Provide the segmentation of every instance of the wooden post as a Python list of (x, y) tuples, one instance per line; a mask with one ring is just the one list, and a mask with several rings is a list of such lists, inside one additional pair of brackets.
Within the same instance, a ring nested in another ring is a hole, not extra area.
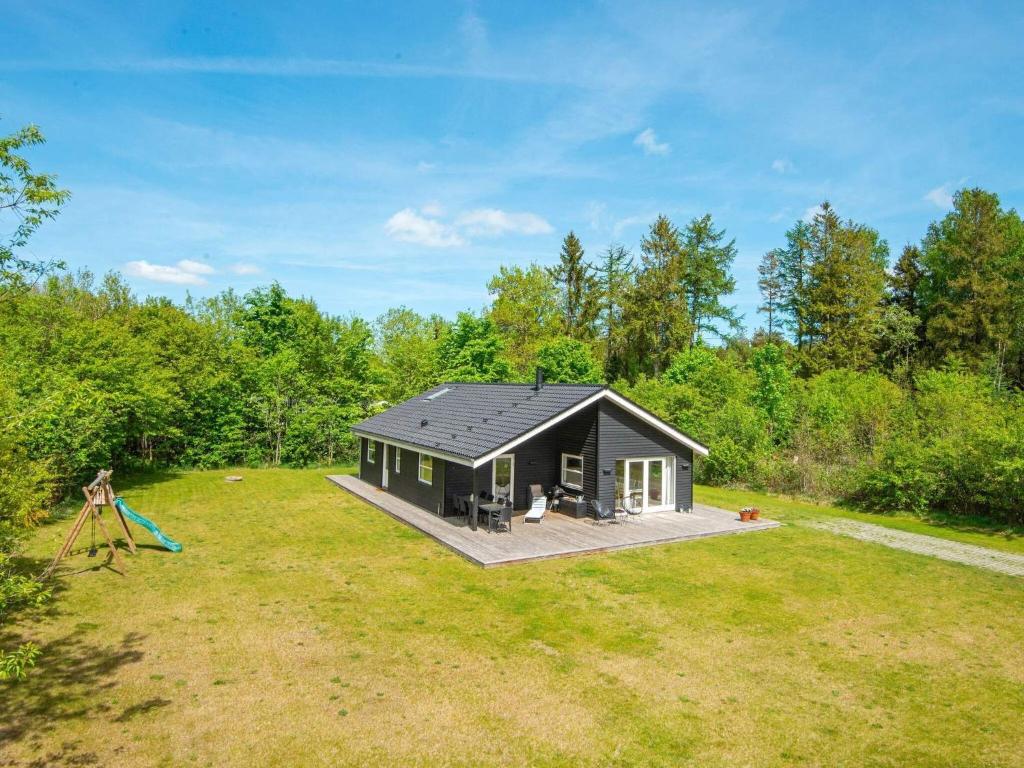
[(103, 488), (106, 498), (106, 504), (112, 511), (117, 521), (131, 553), (136, 555), (137, 549), (132, 534), (122, 513), (115, 505), (115, 495), (109, 480), (108, 474), (108, 482), (105, 483)]
[(108, 544), (110, 559), (117, 562), (122, 576), (126, 573), (125, 565), (95, 503), (97, 496), (101, 497), (103, 502), (113, 510), (115, 517), (119, 520), (131, 550), (135, 552), (135, 545), (125, 520), (114, 506), (114, 496), (109, 481), (112, 470), (101, 470), (90, 484), (82, 487), (85, 502), (60, 550), (40, 578), (47, 578), (52, 574), (61, 560), (69, 555), (87, 520), (91, 517), (96, 522)]
[(470, 520), (470, 528), (475, 531), (478, 529), (478, 484), (476, 468), (471, 468), (472, 474), (472, 484)]

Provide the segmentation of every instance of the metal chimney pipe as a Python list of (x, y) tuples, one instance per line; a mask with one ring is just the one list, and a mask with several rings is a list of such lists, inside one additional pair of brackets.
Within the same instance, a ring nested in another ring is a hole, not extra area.
[(544, 373), (543, 368), (538, 366), (536, 369), (536, 379), (535, 388), (538, 392), (543, 388), (544, 384)]

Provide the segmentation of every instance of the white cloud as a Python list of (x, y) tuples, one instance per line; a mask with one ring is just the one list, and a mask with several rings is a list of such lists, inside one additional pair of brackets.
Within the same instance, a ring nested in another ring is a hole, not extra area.
[(808, 223), (812, 222), (817, 215), (822, 212), (821, 204), (816, 204), (806, 209), (801, 219), (803, 222)]
[(670, 150), (670, 145), (667, 143), (659, 143), (656, 135), (652, 128), (647, 128), (635, 137), (633, 143), (642, 148), (645, 154), (650, 155), (662, 155), (667, 154)]
[(589, 227), (595, 231), (602, 231), (606, 226), (607, 216), (608, 212), (606, 203), (592, 201), (587, 204), (585, 212), (588, 222)]
[(166, 265), (154, 264), (145, 260), (129, 261), (125, 266), (125, 271), (129, 276), (142, 278), (156, 282), (184, 285), (202, 286), (207, 283), (203, 275), (213, 274), (215, 270), (208, 265), (190, 260), (182, 260), (173, 265)]
[(619, 237), (625, 230), (641, 225), (653, 223), (657, 216), (657, 212), (653, 213), (647, 213), (629, 216), (620, 219), (615, 222), (612, 228), (613, 233), (615, 237)]
[(946, 183), (931, 190), (924, 195), (923, 199), (932, 203), (942, 210), (950, 210), (953, 206), (953, 202), (952, 195), (949, 190), (950, 184)]
[(385, 225), (385, 229), (388, 235), (396, 240), (431, 247), (450, 247), (463, 245), (465, 241), (453, 228), (434, 218), (428, 218), (421, 215), (415, 209), (406, 208), (391, 216)]
[(424, 161), (418, 161), (416, 168), (419, 173), (428, 173), (432, 171), (437, 167), (435, 163)]
[(228, 267), (229, 271), (236, 275), (243, 276), (250, 276), (260, 274), (264, 271), (262, 268), (256, 265), (247, 263), (237, 263)]
[(543, 217), (527, 212), (508, 212), (497, 209), (478, 209), (467, 212), (459, 217), (456, 224), (470, 235), (486, 237), (498, 236), (507, 233), (527, 235), (547, 234), (553, 231), (552, 227)]
[(792, 173), (795, 169), (793, 163), (787, 159), (775, 159), (771, 165), (772, 170), (780, 174)]
[(198, 275), (211, 275), (217, 271), (211, 266), (201, 262), (186, 259), (177, 262), (177, 268), (187, 273)]
[(451, 223), (443, 221), (444, 209), (439, 203), (432, 202), (418, 209), (406, 208), (394, 214), (385, 224), (386, 233), (395, 240), (431, 247), (453, 247), (467, 244), (470, 237), (496, 237), (507, 234), (530, 235), (547, 234), (553, 231), (553, 227), (541, 216), (527, 212), (510, 212), (491, 208), (471, 210), (456, 217)]

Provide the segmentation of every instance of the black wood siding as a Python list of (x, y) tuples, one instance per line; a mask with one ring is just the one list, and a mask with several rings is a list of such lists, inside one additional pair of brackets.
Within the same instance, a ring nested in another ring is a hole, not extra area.
[[(418, 481), (418, 453), (389, 444), (388, 449), (389, 481), (388, 491), (403, 499), (432, 512), (437, 513), (445, 504), (445, 479), (448, 462), (434, 456), (433, 481), (432, 486)], [(377, 441), (376, 462), (371, 464), (367, 460), (367, 438), (361, 438), (360, 455), (360, 469), (359, 478), (379, 488), (382, 484), (384, 449), (383, 442)], [(401, 454), (400, 471), (396, 472), (399, 450)]]
[[(532, 500), (529, 490), (530, 484), (541, 484), (546, 492), (560, 481), (562, 452), (583, 456), (584, 472), (583, 494), (587, 499), (594, 498), (597, 492), (597, 406), (593, 405), (574, 415), (509, 451), (515, 456), (513, 503), (516, 510), (529, 508)], [(469, 495), (472, 490), (472, 470), (467, 466), (448, 464), (446, 472), (446, 508), (451, 509), (453, 495)], [(492, 491), (493, 461), (476, 468), (478, 491)]]
[(598, 484), (599, 498), (609, 504), (614, 502), (615, 478), (615, 463), (618, 459), (651, 457), (671, 455), (676, 456), (676, 509), (691, 510), (693, 503), (692, 480), (693, 457), (691, 448), (679, 444), (663, 433), (614, 404), (603, 400), (599, 404), (598, 429)]
[(369, 463), (367, 459), (368, 451), (368, 445), (370, 441), (366, 438), (361, 438), (360, 457), (360, 468), (359, 477), (366, 482), (379, 487), (381, 483), (381, 468), (383, 444), (379, 441), (376, 441), (376, 459), (375, 463)]
[[(445, 483), (447, 462), (437, 457), (433, 457), (433, 481), (431, 485), (419, 482), (418, 475), (419, 454), (414, 451), (388, 446), (389, 480), (388, 491), (401, 498), (436, 514), (440, 512), (445, 504)], [(396, 471), (399, 451), (401, 455), (400, 471)]]

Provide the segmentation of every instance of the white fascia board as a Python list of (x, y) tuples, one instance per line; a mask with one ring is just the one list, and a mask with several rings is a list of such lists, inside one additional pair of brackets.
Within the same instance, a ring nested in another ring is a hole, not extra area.
[(709, 453), (709, 449), (648, 412), (612, 390), (604, 390), (605, 397), (611, 402), (662, 432), (671, 438), (689, 447), (695, 452), (706, 457)]
[(577, 404), (551, 418), (509, 442), (474, 460), (472, 466), (476, 468), (509, 451), (520, 444), (543, 432), (552, 426), (573, 415), (604, 397), (608, 390), (601, 390)]
[(436, 457), (448, 462), (468, 466), (474, 466), (473, 461), (469, 458), (457, 456), (440, 450), (393, 439), (355, 429), (351, 429), (352, 433), (357, 436), (382, 442), (408, 450)]

